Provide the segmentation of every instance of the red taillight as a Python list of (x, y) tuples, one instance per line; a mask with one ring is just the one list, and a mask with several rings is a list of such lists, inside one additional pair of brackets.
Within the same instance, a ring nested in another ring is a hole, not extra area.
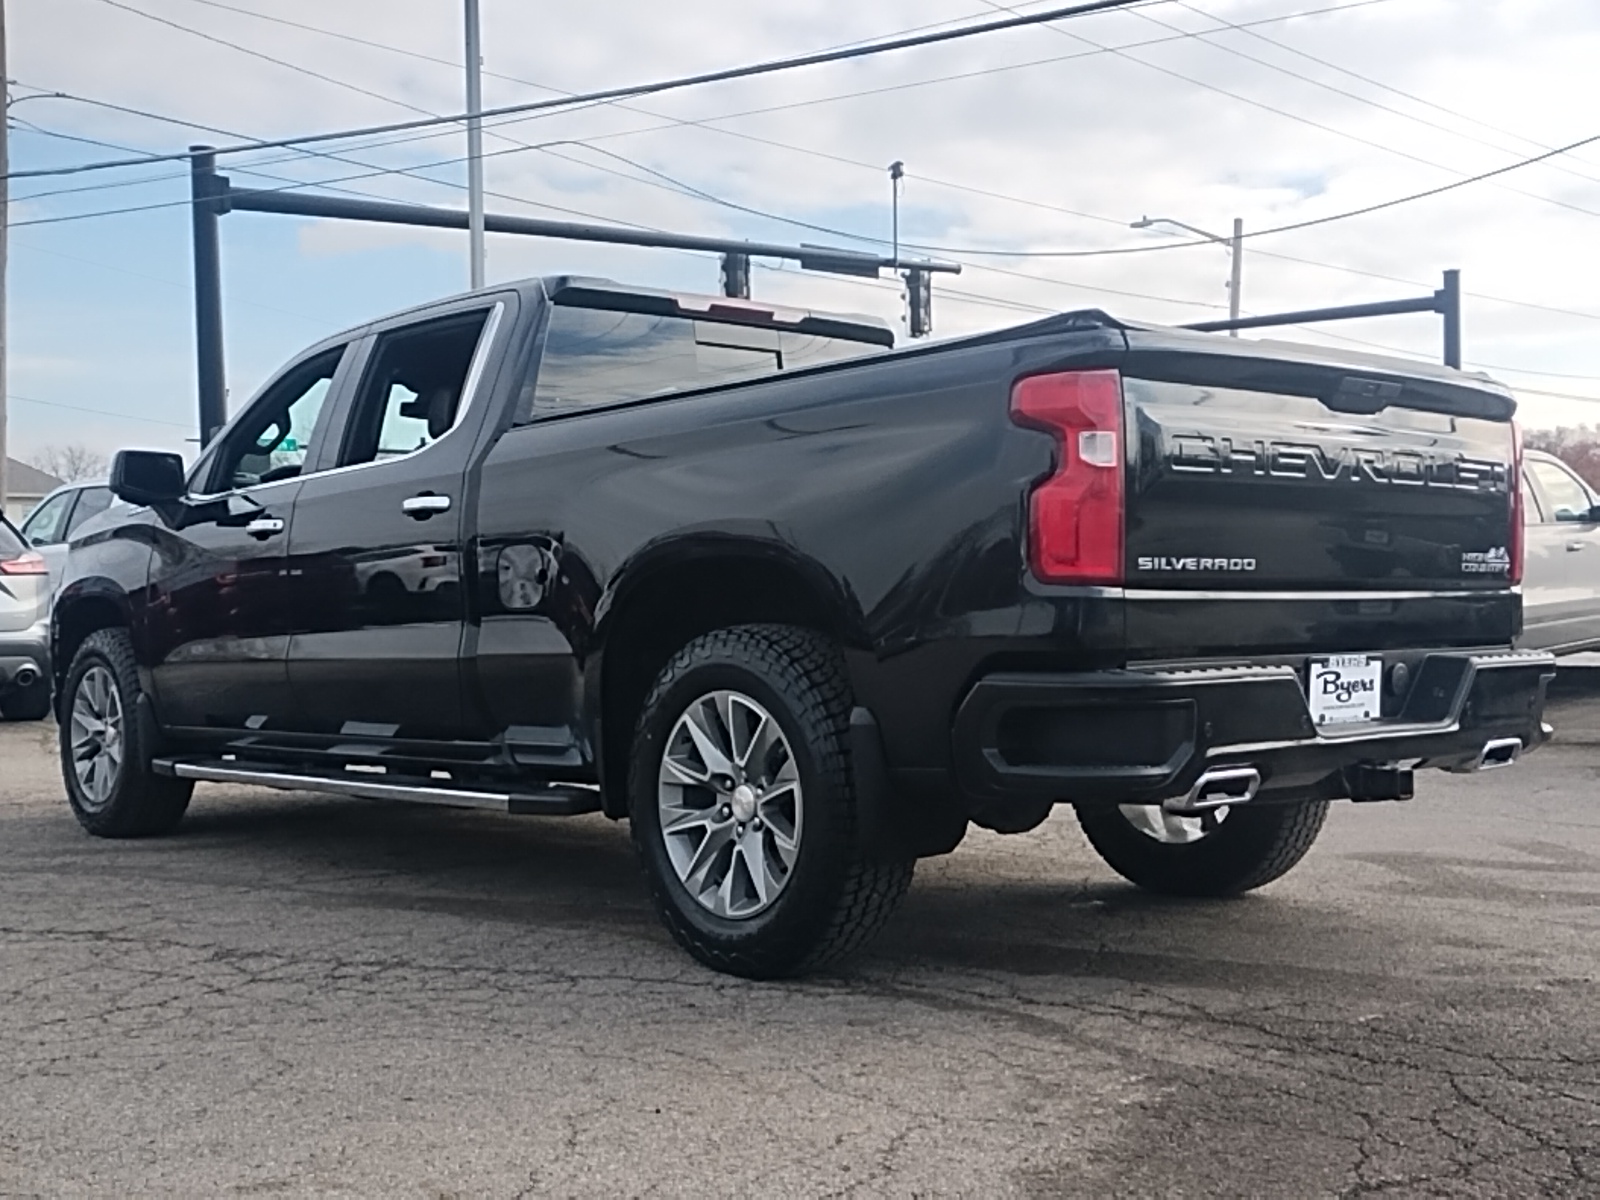
[(0, 560), (0, 574), (8, 575), (41, 576), (48, 574), (48, 569), (42, 556), (35, 552), (29, 551), (15, 558)]
[(1513, 450), (1511, 476), (1508, 482), (1511, 509), (1508, 548), (1510, 562), (1509, 571), (1510, 583), (1520, 584), (1523, 578), (1525, 551), (1525, 518), (1523, 495), (1523, 467), (1522, 438), (1520, 427), (1513, 422)]
[(1058, 441), (1058, 458), (1054, 473), (1034, 489), (1029, 500), (1029, 564), (1035, 576), (1046, 583), (1121, 584), (1124, 577), (1124, 477), (1122, 443), (1122, 393), (1117, 370), (1088, 370), (1030, 377), (1015, 384), (1011, 402), (1012, 419), (1018, 424), (1051, 432)]

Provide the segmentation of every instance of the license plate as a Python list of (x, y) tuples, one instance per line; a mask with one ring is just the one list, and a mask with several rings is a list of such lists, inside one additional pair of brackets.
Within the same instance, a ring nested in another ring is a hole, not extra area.
[(1325, 658), (1315, 658), (1310, 661), (1308, 694), (1313, 721), (1319, 728), (1379, 719), (1383, 663), (1380, 657), (1363, 655), (1345, 655)]

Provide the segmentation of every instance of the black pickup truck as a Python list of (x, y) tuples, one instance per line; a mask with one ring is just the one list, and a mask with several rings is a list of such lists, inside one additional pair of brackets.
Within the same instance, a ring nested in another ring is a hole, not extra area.
[(1021, 833), (1067, 802), (1110, 866), (1142, 887), (1189, 896), (1239, 893), (1281, 876), (1306, 853), (1331, 801), (1408, 799), (1416, 769), (1506, 766), (1550, 735), (1541, 717), (1552, 658), (1509, 649), (1520, 628), (1519, 451), (1510, 396), (1487, 379), (1404, 362), (1126, 324), (1094, 310), (899, 351), (881, 323), (559, 277), (497, 287), (384, 319), (313, 346), (268, 383), (185, 471), (177, 455), (124, 450), (111, 484), (125, 502), (74, 542), (51, 628), (64, 783), (72, 809), (90, 833), (117, 838), (170, 831), (199, 779), (540, 814), (627, 817), (660, 913), (680, 943), (714, 968), (761, 977), (805, 971), (854, 947), (880, 925), (909, 884), (916, 859), (953, 850), (971, 823)]

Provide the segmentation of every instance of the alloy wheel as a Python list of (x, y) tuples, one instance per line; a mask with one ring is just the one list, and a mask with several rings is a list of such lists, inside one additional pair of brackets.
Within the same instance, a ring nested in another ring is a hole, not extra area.
[(1161, 843), (1179, 845), (1192, 843), (1200, 840), (1215, 830), (1228, 815), (1229, 808), (1225, 806), (1194, 816), (1177, 815), (1166, 812), (1161, 805), (1120, 805), (1119, 810), (1128, 823), (1141, 833)]
[(706, 693), (688, 705), (674, 725), (666, 742), (658, 777), (659, 824), (667, 853), (678, 880), (700, 905), (716, 916), (735, 920), (752, 918), (774, 904), (792, 877), (803, 827), (803, 792), (793, 751), (776, 718), (752, 697), (729, 689)]
[(109, 669), (96, 663), (80, 677), (74, 696), (70, 716), (70, 741), (73, 765), (83, 806), (90, 811), (98, 811), (110, 801), (121, 774), (124, 752), (124, 713), (120, 693)]

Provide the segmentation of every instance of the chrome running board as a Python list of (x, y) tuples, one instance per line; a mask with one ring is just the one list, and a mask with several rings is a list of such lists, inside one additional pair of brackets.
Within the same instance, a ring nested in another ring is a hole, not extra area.
[(213, 760), (157, 759), (151, 764), (156, 773), (185, 779), (354, 796), (367, 799), (414, 802), (451, 807), (483, 809), (521, 815), (569, 816), (601, 811), (599, 788), (577, 784), (551, 785), (537, 789), (515, 790), (456, 785), (448, 781), (353, 772), (301, 771)]

